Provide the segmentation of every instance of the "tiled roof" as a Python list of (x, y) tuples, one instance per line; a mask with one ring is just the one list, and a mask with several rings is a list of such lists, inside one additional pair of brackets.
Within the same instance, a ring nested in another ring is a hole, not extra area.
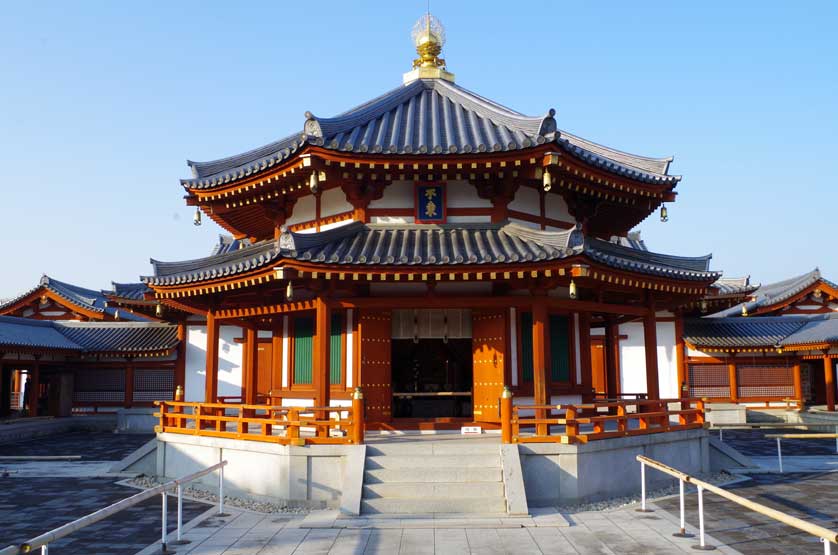
[(103, 291), (103, 294), (133, 301), (141, 301), (145, 300), (145, 294), (151, 291), (145, 283), (120, 283), (112, 282), (112, 291)]
[(835, 284), (823, 278), (819, 270), (816, 268), (811, 272), (775, 283), (763, 285), (756, 289), (753, 293), (754, 300), (750, 300), (714, 314), (710, 317), (737, 316), (741, 314), (743, 304), (747, 309), (748, 313), (752, 313), (758, 309), (772, 306), (780, 303), (796, 295), (816, 283), (822, 281), (831, 287), (838, 288)]
[(727, 296), (731, 296), (735, 297), (749, 294), (759, 288), (759, 284), (750, 284), (750, 276), (745, 277), (729, 278), (724, 277), (720, 278), (710, 286), (712, 293), (708, 298), (717, 298)]
[(75, 351), (81, 351), (81, 346), (72, 341), (55, 328), (53, 322), (6, 316), (0, 316), (0, 348), (24, 348)]
[(266, 241), (225, 254), (189, 261), (169, 263), (152, 261), (156, 275), (143, 278), (148, 284), (163, 285), (182, 284), (235, 275), (286, 260), (349, 266), (413, 266), (492, 265), (551, 261), (582, 255), (611, 267), (657, 276), (696, 281), (715, 279), (719, 274), (709, 270), (710, 256), (692, 258), (664, 255), (584, 236), (580, 229), (557, 231), (540, 231), (514, 224), (398, 225), (353, 223), (318, 233), (297, 233), (286, 231), (278, 241)]
[(544, 116), (530, 117), (505, 107), (453, 83), (440, 79), (424, 79), (410, 82), (335, 117), (322, 119), (307, 111), (302, 131), (242, 154), (208, 162), (189, 162), (194, 178), (181, 180), (186, 189), (212, 189), (265, 170), (289, 158), (307, 144), (338, 151), (377, 154), (452, 155), (522, 150), (541, 144), (552, 143), (574, 156), (612, 172), (645, 182), (674, 185), (681, 178), (667, 174), (672, 158), (649, 158), (626, 153), (597, 144), (557, 129), (554, 110), (548, 110)]
[(22, 348), (69, 351), (77, 353), (105, 353), (138, 354), (172, 350), (178, 343), (176, 325), (147, 322), (68, 322), (42, 321), (16, 317), (0, 316), (0, 348)]
[(781, 341), (801, 328), (809, 321), (806, 317), (779, 317), (717, 318), (708, 317), (704, 318), (684, 319), (684, 340), (698, 348), (715, 349), (758, 348), (773, 348)]
[(251, 243), (249, 239), (236, 239), (232, 236), (228, 235), (219, 235), (219, 241), (212, 247), (211, 256), (228, 253), (250, 245)]
[(106, 315), (129, 321), (148, 321), (145, 317), (123, 310), (107, 306), (108, 300), (104, 292), (92, 290), (68, 283), (43, 275), (37, 286), (0, 305), (0, 310), (10, 306), (29, 296), (43, 288), (74, 305), (81, 307), (89, 311)]
[(82, 350), (86, 352), (128, 353), (138, 353), (160, 351), (167, 351), (174, 348), (178, 344), (177, 331), (177, 326), (163, 323), (141, 322), (127, 322), (123, 323), (109, 322), (55, 322), (56, 327), (65, 337), (81, 346)]
[(783, 346), (792, 346), (806, 344), (838, 344), (838, 315), (809, 316), (808, 322), (788, 337), (779, 342)]

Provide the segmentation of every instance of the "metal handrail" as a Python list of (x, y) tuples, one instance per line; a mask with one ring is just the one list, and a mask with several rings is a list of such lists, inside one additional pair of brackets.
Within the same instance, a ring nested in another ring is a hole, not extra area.
[(783, 464), (783, 459), (781, 443), (782, 439), (836, 439), (836, 454), (838, 454), (838, 427), (836, 427), (836, 433), (814, 433), (792, 434), (766, 434), (765, 438), (775, 438), (776, 440), (778, 461), (778, 468), (780, 473), (784, 473)]
[(163, 551), (166, 552), (166, 492), (173, 489), (178, 488), (178, 536), (180, 536), (182, 520), (182, 485), (200, 478), (217, 470), (221, 470), (219, 498), (219, 514), (223, 514), (223, 467), (229, 463), (225, 460), (204, 469), (143, 491), (33, 538), (19, 545), (12, 545), (0, 550), (0, 555), (11, 555), (28, 554), (39, 548), (46, 548), (41, 552), (45, 554), (48, 544), (56, 541), (70, 534), (93, 524), (159, 494), (163, 494), (163, 524), (162, 533)]
[(637, 455), (635, 459), (641, 463), (642, 503), (641, 511), (646, 511), (645, 478), (645, 466), (650, 467), (679, 479), (681, 500), (681, 534), (684, 534), (684, 503), (683, 482), (689, 483), (697, 486), (698, 490), (700, 530), (700, 547), (705, 548), (704, 535), (703, 492), (705, 489), (739, 505), (792, 527), (820, 538), (824, 544), (824, 554), (829, 555), (831, 551), (831, 543), (838, 543), (838, 534), (834, 531), (789, 515), (785, 513), (755, 502), (697, 478), (642, 455)]

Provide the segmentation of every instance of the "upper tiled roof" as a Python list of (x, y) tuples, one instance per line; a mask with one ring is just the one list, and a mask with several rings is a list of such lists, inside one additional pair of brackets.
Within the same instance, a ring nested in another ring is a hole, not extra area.
[(748, 312), (752, 313), (758, 309), (775, 305), (784, 301), (796, 295), (816, 283), (822, 281), (834, 288), (838, 288), (835, 284), (823, 278), (819, 270), (815, 268), (814, 270), (805, 274), (775, 283), (760, 286), (751, 294), (754, 299), (741, 303), (712, 315), (712, 317), (737, 316), (741, 314), (743, 304)]
[(66, 322), (42, 321), (15, 317), (0, 316), (0, 347), (70, 351), (77, 353), (137, 354), (167, 352), (178, 345), (177, 325), (147, 322)]
[(785, 338), (797, 331), (809, 321), (806, 317), (766, 317), (732, 318), (707, 318), (684, 319), (684, 340), (698, 348), (713, 349), (762, 348), (769, 349), (774, 347)]
[(323, 119), (308, 112), (301, 132), (242, 154), (208, 162), (189, 162), (194, 178), (181, 180), (185, 188), (211, 189), (263, 171), (290, 157), (308, 143), (337, 151), (378, 154), (450, 155), (521, 150), (540, 144), (552, 143), (574, 156), (612, 172), (649, 183), (674, 184), (681, 178), (667, 174), (672, 158), (649, 158), (618, 151), (558, 130), (552, 108), (543, 116), (529, 117), (496, 103), (453, 83), (440, 79), (421, 79), (408, 83), (335, 117)]
[(156, 275), (144, 278), (147, 283), (158, 285), (182, 284), (235, 275), (286, 260), (349, 266), (412, 266), (491, 265), (551, 261), (582, 255), (611, 267), (652, 275), (685, 280), (713, 280), (720, 274), (709, 270), (710, 256), (693, 258), (664, 255), (584, 236), (580, 229), (557, 231), (538, 231), (515, 224), (400, 225), (384, 224), (365, 224), (356, 222), (318, 233), (297, 233), (285, 231), (278, 241), (266, 241), (225, 254), (189, 261), (169, 263), (152, 261)]
[(779, 343), (783, 346), (792, 346), (808, 344), (834, 344), (838, 343), (838, 315), (823, 315), (809, 317), (807, 323)]
[(123, 310), (107, 306), (108, 300), (104, 292), (92, 290), (68, 283), (43, 275), (37, 286), (0, 305), (0, 310), (13, 305), (43, 288), (74, 305), (81, 307), (89, 311), (105, 315), (130, 321), (147, 321), (145, 317)]

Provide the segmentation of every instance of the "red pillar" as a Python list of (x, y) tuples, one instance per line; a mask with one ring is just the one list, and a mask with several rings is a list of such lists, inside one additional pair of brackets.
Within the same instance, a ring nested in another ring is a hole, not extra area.
[(211, 309), (207, 314), (206, 370), (205, 383), (205, 402), (210, 403), (217, 401), (218, 393), (218, 366), (219, 344), (219, 337), (220, 325)]
[(592, 372), (591, 353), (591, 335), (590, 331), (591, 321), (591, 315), (587, 312), (583, 312), (578, 314), (579, 320), (579, 336), (581, 372), (581, 382), (583, 402), (589, 402), (593, 400)]
[[(546, 303), (541, 299), (532, 305), (533, 386), (534, 400), (534, 405), (545, 405), (549, 404), (547, 372), (547, 362), (549, 358), (548, 328), (549, 322)], [(548, 429), (547, 424), (536, 424), (537, 435), (547, 435)], [(536, 418), (545, 418), (547, 413), (543, 410), (536, 411)]]
[(650, 303), (649, 309), (643, 320), (644, 329), (645, 358), (647, 393), (647, 398), (652, 399), (660, 399), (659, 386), (658, 369), (657, 346), (656, 323), (656, 317), (654, 305)]
[(329, 406), (330, 401), (329, 358), (329, 342), (331, 311), (329, 306), (321, 297), (316, 300), (316, 312), (313, 363), (313, 384), (315, 392), (315, 405), (321, 407)]
[(611, 317), (606, 322), (605, 333), (604, 351), (606, 372), (606, 384), (607, 394), (609, 398), (617, 398), (621, 392), (620, 384), (619, 337), (619, 327)]
[(735, 362), (729, 362), (728, 365), (729, 381), (730, 399), (733, 403), (738, 401), (738, 384), (737, 367)]
[(243, 359), (244, 371), (244, 389), (242, 397), (245, 404), (257, 404), (258, 374), (258, 331), (254, 328), (245, 328), (245, 338)]
[(800, 403), (800, 408), (803, 408), (804, 402), (802, 388), (801, 364), (798, 359), (793, 366), (793, 373), (794, 395), (795, 399)]
[(174, 389), (176, 390), (178, 385), (179, 386), (183, 387), (185, 392), (185, 374), (186, 352), (187, 341), (186, 336), (187, 329), (185, 322), (178, 322), (177, 335), (179, 342), (176, 351), (176, 357), (174, 373)]
[(824, 354), (823, 360), (826, 392), (826, 402), (828, 411), (835, 411), (835, 394), (834, 373), (832, 359), (830, 359), (828, 355)]

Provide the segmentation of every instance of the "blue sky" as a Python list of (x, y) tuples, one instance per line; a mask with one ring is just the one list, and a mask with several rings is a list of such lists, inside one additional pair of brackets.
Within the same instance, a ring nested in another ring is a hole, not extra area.
[[(194, 228), (177, 179), (189, 176), (186, 159), (205, 160), (236, 154), (301, 129), (306, 110), (328, 117), (399, 85), (414, 56), (409, 30), (426, 7), (423, 0), (337, 2), (17, 2), (3, 4), (0, 40), (0, 232), (4, 263), (0, 278), (0, 299), (34, 286), (41, 273), (94, 288), (107, 287), (111, 281), (134, 281), (151, 270), (147, 259), (175, 260), (206, 255), (221, 229), (209, 222)], [(749, 274), (757, 281), (773, 281), (820, 266), (827, 276), (838, 281), (838, 260), (833, 251), (834, 213), (838, 204), (838, 2), (490, 2), (433, 0), (431, 8), (447, 27), (446, 59), (459, 84), (529, 115), (538, 115), (556, 107), (559, 127), (600, 143), (645, 155), (674, 155), (673, 173), (685, 175), (666, 225), (651, 217), (639, 226), (652, 250), (685, 255), (714, 254), (713, 266), (731, 276)]]

